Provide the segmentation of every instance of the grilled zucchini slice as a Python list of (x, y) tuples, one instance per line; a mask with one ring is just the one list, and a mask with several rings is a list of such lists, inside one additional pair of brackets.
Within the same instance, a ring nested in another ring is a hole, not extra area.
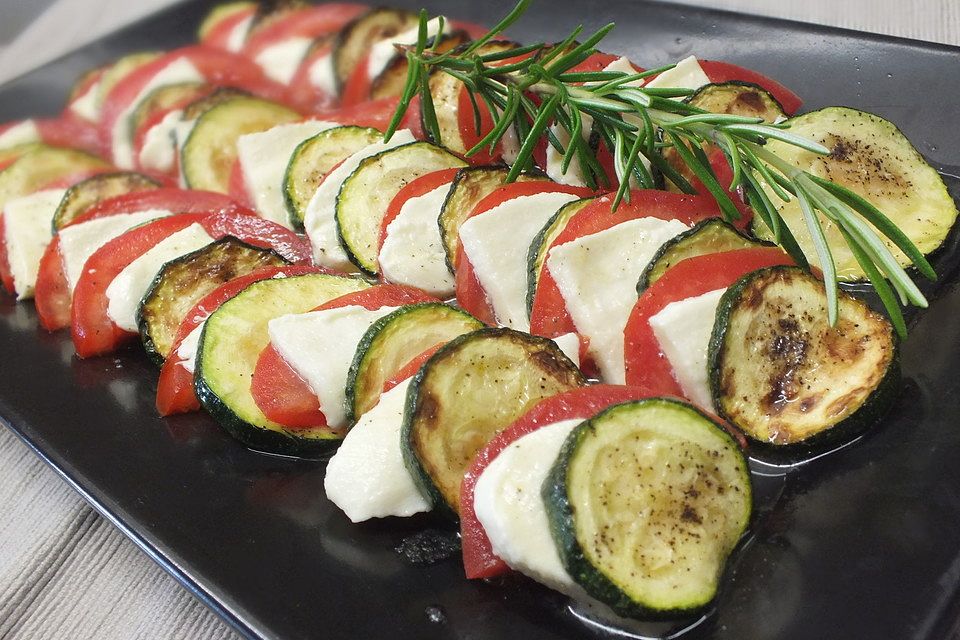
[(467, 165), (462, 159), (446, 150), (430, 143), (420, 141), (392, 148), (364, 159), (353, 173), (343, 182), (338, 195), (335, 213), (339, 238), (351, 262), (365, 273), (376, 276), (379, 272), (378, 255), (381, 226), (388, 207), (395, 195), (409, 182), (425, 174), (444, 169), (462, 167)]
[(184, 105), (199, 100), (215, 91), (208, 85), (196, 82), (185, 82), (168, 85), (163, 85), (151, 91), (137, 107), (131, 118), (131, 131), (136, 132), (154, 114), (167, 111), (180, 105)]
[(717, 411), (765, 452), (804, 452), (822, 444), (841, 441), (869, 427), (888, 409), (896, 394), (899, 381), (898, 344), (889, 320), (849, 294), (840, 292), (838, 321), (834, 328), (828, 324), (826, 295), (823, 282), (797, 267), (775, 267), (748, 274), (727, 290), (719, 302), (708, 354), (710, 388)]
[(207, 319), (199, 342), (195, 376), (195, 392), (202, 405), (228, 433), (253, 449), (285, 455), (312, 456), (324, 453), (339, 444), (345, 432), (329, 428), (289, 429), (266, 418), (251, 395), (250, 382), (259, 354), (269, 344), (268, 321), (286, 314), (305, 313), (337, 297), (368, 287), (368, 283), (360, 279), (326, 274), (309, 274), (256, 282), (222, 305)]
[(160, 270), (138, 306), (137, 318), (140, 336), (147, 354), (156, 364), (161, 365), (170, 353), (178, 328), (191, 308), (210, 292), (230, 280), (262, 268), (290, 264), (287, 260), (273, 251), (250, 245), (228, 235), (200, 249), (166, 263)]
[[(819, 142), (831, 150), (830, 156), (822, 156), (776, 141), (768, 142), (769, 150), (800, 169), (839, 184), (869, 201), (884, 213), (925, 255), (933, 252), (944, 243), (958, 216), (957, 207), (936, 170), (929, 165), (895, 125), (876, 115), (844, 107), (829, 107), (787, 120), (791, 133)], [(838, 278), (849, 281), (863, 280), (865, 275), (835, 224), (821, 216), (821, 221), (837, 270)], [(796, 198), (786, 203), (773, 196), (773, 200), (810, 263), (819, 265), (819, 260)], [(909, 265), (909, 260), (890, 240), (881, 237), (902, 265)], [(755, 219), (752, 230), (759, 238), (770, 239), (772, 232)]]
[[(447, 265), (455, 272), (454, 264), (459, 242), (459, 228), (466, 220), (474, 208), (480, 201), (499, 187), (505, 184), (509, 169), (501, 165), (489, 166), (468, 167), (461, 170), (455, 176), (439, 216), (440, 231), (446, 254)], [(522, 174), (518, 177), (517, 182), (536, 181), (549, 181), (546, 176), (538, 174)]]
[(67, 190), (54, 215), (52, 223), (54, 233), (77, 218), (92, 206), (104, 200), (127, 193), (155, 189), (161, 186), (159, 182), (148, 176), (137, 172), (116, 172), (95, 175), (72, 186)]
[(342, 126), (328, 129), (300, 143), (291, 156), (284, 176), (283, 189), (285, 201), (290, 220), (294, 228), (301, 231), (308, 204), (324, 178), (331, 170), (348, 157), (381, 139), (382, 133), (376, 129), (354, 126)]
[[(190, 188), (226, 193), (229, 189), (229, 177), (237, 157), (236, 143), (239, 137), (245, 134), (267, 130), (277, 125), (296, 121), (301, 118), (298, 113), (282, 105), (255, 97), (235, 96), (207, 109), (197, 120), (181, 150), (180, 166), (186, 185)], [(190, 119), (185, 113), (184, 120)]]
[[(372, 80), (369, 99), (375, 100), (402, 95), (408, 72), (407, 60), (405, 56), (397, 53), (378, 76)], [(443, 53), (469, 42), (471, 38), (464, 30), (458, 30), (450, 33), (441, 35), (440, 41), (433, 49), (438, 53)]]
[(403, 307), (375, 322), (361, 339), (347, 378), (346, 395), (349, 420), (350, 424), (377, 404), (385, 383), (405, 365), (431, 347), (448, 342), (460, 335), (483, 328), (483, 323), (463, 311), (441, 303), (424, 303)]
[(356, 67), (368, 53), (372, 44), (394, 36), (417, 26), (418, 20), (416, 13), (404, 10), (381, 7), (371, 10), (357, 18), (341, 30), (334, 45), (332, 56), (339, 94)]
[(662, 245), (641, 274), (637, 286), (638, 294), (642, 294), (644, 290), (658, 280), (670, 267), (687, 258), (714, 253), (774, 245), (747, 237), (730, 224), (718, 218), (712, 218), (698, 223), (686, 231), (676, 236)]
[(424, 493), (437, 505), (445, 504), (457, 513), (463, 474), (475, 455), (493, 436), (516, 420), (541, 399), (587, 384), (583, 374), (560, 350), (553, 341), (505, 328), (486, 328), (457, 337), (435, 353), (412, 380), (408, 393), (401, 439), (405, 462)]
[(573, 201), (563, 206), (550, 218), (531, 243), (527, 258), (527, 284), (526, 301), (529, 314), (532, 310), (538, 282), (544, 261), (551, 246), (573, 216), (596, 198), (590, 197)]
[(241, 12), (249, 11), (257, 6), (257, 3), (245, 0), (239, 0), (237, 1), (227, 2), (216, 5), (203, 19), (197, 31), (197, 39), (202, 42), (214, 28), (218, 26), (224, 20), (235, 16)]
[(106, 98), (118, 83), (139, 67), (147, 64), (158, 58), (162, 54), (157, 51), (142, 51), (128, 54), (119, 58), (106, 68), (98, 84), (96, 102), (98, 113)]
[(615, 405), (573, 429), (544, 483), (542, 493), (553, 537), (566, 570), (591, 596), (611, 607), (618, 614), (629, 617), (670, 618), (702, 608), (714, 598), (727, 559), (747, 528), (752, 512), (752, 494), (748, 464), (734, 439), (725, 430), (694, 407), (672, 399), (656, 398)]
[(0, 172), (0, 212), (9, 200), (29, 194), (55, 181), (84, 171), (106, 169), (111, 166), (101, 159), (82, 151), (38, 144), (18, 157), (15, 161)]

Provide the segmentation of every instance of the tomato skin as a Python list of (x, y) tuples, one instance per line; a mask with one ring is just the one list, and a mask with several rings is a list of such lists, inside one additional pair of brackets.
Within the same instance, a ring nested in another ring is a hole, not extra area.
[(319, 112), (336, 108), (339, 99), (337, 95), (328, 94), (313, 84), (311, 80), (311, 69), (316, 62), (331, 53), (332, 43), (324, 46), (320, 46), (308, 54), (301, 63), (288, 86), (287, 101), (296, 108), (305, 113)]
[(358, 63), (345, 83), (341, 95), (341, 107), (351, 107), (369, 100), (373, 78), (370, 78), (368, 71), (369, 61), (369, 52)]
[(329, 3), (304, 7), (275, 20), (268, 24), (251, 32), (242, 50), (243, 55), (253, 60), (265, 49), (284, 40), (295, 37), (306, 37), (315, 38), (341, 30), (346, 24), (369, 9), (365, 5), (349, 3)]
[(73, 224), (118, 213), (127, 213), (154, 209), (167, 210), (177, 214), (182, 213), (216, 213), (228, 215), (240, 215), (257, 216), (254, 211), (241, 205), (227, 195), (208, 191), (164, 187), (162, 188), (128, 193), (104, 200), (91, 207), (70, 223)]
[(719, 83), (731, 81), (742, 81), (757, 84), (769, 92), (780, 104), (787, 115), (792, 115), (802, 106), (803, 102), (801, 98), (788, 88), (777, 81), (753, 70), (730, 63), (721, 61), (705, 60), (698, 60), (699, 64), (712, 83)]
[(541, 401), (511, 425), (499, 433), (477, 453), (462, 480), (459, 506), (463, 560), (467, 579), (491, 578), (510, 571), (506, 563), (494, 554), (489, 540), (474, 510), (474, 500), (476, 483), (481, 474), (500, 453), (519, 438), (540, 428), (567, 419), (588, 419), (612, 405), (654, 396), (649, 390), (639, 387), (599, 384), (575, 389), (549, 397)]
[(404, 186), (395, 196), (389, 204), (382, 222), (379, 236), (378, 247), (382, 248), (386, 235), (387, 227), (397, 216), (405, 203), (410, 199), (422, 196), (445, 184), (451, 183), (460, 169), (452, 168), (432, 172), (419, 177)]
[[(384, 132), (391, 121), (399, 103), (399, 97), (387, 97), (378, 100), (366, 101), (355, 105), (349, 108), (338, 108), (319, 112), (318, 117), (323, 120), (334, 121), (343, 124), (374, 128)], [(420, 120), (419, 109), (419, 99), (415, 97), (400, 123), (399, 129), (410, 129), (416, 139), (424, 139), (424, 134)]]
[(228, 181), (228, 196), (247, 208), (253, 209), (255, 208), (246, 186), (242, 165), (238, 158), (233, 162)]
[[(654, 217), (665, 220), (677, 219), (686, 224), (691, 225), (704, 219), (720, 216), (720, 210), (712, 198), (696, 195), (677, 194), (658, 190), (632, 190), (630, 201), (623, 200), (615, 212), (611, 213), (614, 194), (603, 195), (587, 205), (573, 216), (551, 244), (550, 248), (605, 230), (625, 221), (647, 217)], [(577, 331), (558, 287), (544, 261), (540, 272), (531, 312), (531, 333), (550, 338)]]
[(255, 282), (283, 275), (287, 277), (312, 273), (322, 273), (326, 271), (320, 267), (291, 265), (280, 267), (268, 267), (230, 280), (205, 296), (186, 314), (174, 338), (171, 354), (162, 366), (157, 390), (156, 401), (158, 412), (162, 416), (199, 410), (200, 406), (194, 391), (194, 376), (183, 365), (183, 360), (176, 356), (176, 352), (185, 338), (222, 304)]
[(794, 264), (787, 254), (778, 248), (764, 247), (737, 250), (691, 257), (677, 263), (641, 294), (629, 318), (624, 331), (626, 383), (658, 390), (662, 394), (684, 397), (682, 390), (673, 375), (672, 367), (662, 352), (648, 320), (671, 303), (729, 286), (748, 273), (770, 266)]
[(0, 212), (0, 283), (7, 292), (11, 295), (15, 295), (15, 288), (12, 273), (9, 262), (5, 230), (4, 216)]
[(61, 117), (34, 120), (44, 143), (55, 146), (80, 149), (101, 157), (105, 155), (98, 127), (94, 124), (76, 117)]
[(54, 236), (42, 255), (39, 267), (34, 296), (34, 302), (41, 326), (48, 331), (54, 331), (65, 328), (70, 324), (71, 293), (64, 269), (60, 249), (59, 236)]
[(200, 39), (200, 43), (206, 46), (217, 49), (229, 50), (229, 41), (233, 31), (237, 26), (254, 14), (256, 10), (255, 6), (251, 6), (237, 11), (223, 18), (217, 23)]

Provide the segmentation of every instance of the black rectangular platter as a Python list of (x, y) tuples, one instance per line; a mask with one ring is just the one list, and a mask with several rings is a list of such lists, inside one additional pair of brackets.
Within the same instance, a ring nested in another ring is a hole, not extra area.
[[(603, 637), (606, 632), (580, 622), (559, 597), (518, 578), (489, 583), (465, 581), (457, 554), (431, 563), (422, 562), (446, 541), (443, 523), (426, 518), (352, 525), (323, 496), (324, 464), (267, 456), (243, 449), (201, 413), (161, 420), (153, 408), (157, 371), (137, 350), (85, 361), (74, 359), (68, 335), (42, 332), (31, 304), (18, 304), (0, 297), (0, 420), (170, 573), (241, 632), (251, 638), (548, 639)], [(686, 637), (722, 639), (947, 638), (957, 632), (960, 549), (960, 300), (954, 249), (937, 261), (943, 280), (931, 289), (931, 308), (913, 317), (910, 336), (903, 344), (904, 387), (893, 412), (855, 444), (793, 470), (766, 469), (756, 476), (761, 512), (747, 544), (737, 553), (715, 607)], [(581, 21), (589, 29), (615, 19), (618, 26), (603, 47), (652, 68), (691, 54), (734, 62), (764, 72), (800, 93), (808, 110), (835, 103), (870, 110), (894, 121), (947, 178), (956, 199), (960, 158), (960, 128), (955, 125), (960, 94), (960, 49), (821, 27), (664, 4), (624, 0), (538, 1), (510, 34), (524, 41), (560, 39)], [(194, 1), (173, 8), (0, 87), (0, 121), (58, 112), (72, 83), (83, 71), (130, 51), (187, 44), (210, 4)], [(507, 0), (424, 0), (429, 10), (489, 25), (508, 9)], [(417, 8), (418, 0), (394, 0), (392, 4)]]

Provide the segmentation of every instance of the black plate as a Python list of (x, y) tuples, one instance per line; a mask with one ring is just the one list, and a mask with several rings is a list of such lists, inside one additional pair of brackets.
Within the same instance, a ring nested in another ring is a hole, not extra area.
[[(40, 331), (32, 306), (0, 299), (0, 417), (89, 500), (167, 570), (237, 628), (251, 637), (316, 638), (580, 638), (598, 633), (566, 609), (562, 599), (525, 581), (466, 582), (456, 555), (430, 565), (420, 562), (445, 545), (441, 524), (425, 519), (352, 525), (322, 496), (323, 464), (258, 455), (239, 446), (202, 414), (160, 420), (152, 408), (157, 372), (141, 353), (132, 350), (111, 358), (76, 361), (67, 336)], [(946, 276), (929, 310), (916, 318), (904, 347), (904, 388), (893, 414), (860, 442), (794, 470), (761, 469), (756, 477), (763, 511), (746, 546), (738, 553), (715, 609), (690, 635), (717, 638), (943, 638), (955, 631), (960, 573), (960, 361), (960, 295), (951, 264), (940, 264)], [(727, 13), (625, 0), (558, 2), (539, 1), (512, 33), (525, 41), (558, 39), (582, 19), (588, 28), (616, 18), (619, 24), (606, 46), (651, 67), (691, 54), (740, 63), (774, 76), (806, 98), (806, 109), (842, 103), (874, 111), (896, 122), (937, 167), (952, 175), (960, 161), (960, 129), (955, 122), (960, 95), (960, 49)], [(208, 4), (191, 2), (87, 47), (0, 89), (0, 120), (57, 112), (72, 81), (83, 71), (132, 50), (187, 44)], [(489, 23), (507, 9), (507, 0), (432, 2), (427, 7), (455, 17)], [(436, 535), (411, 537), (426, 526), (441, 532)], [(399, 0), (395, 4), (415, 7), (419, 2)]]

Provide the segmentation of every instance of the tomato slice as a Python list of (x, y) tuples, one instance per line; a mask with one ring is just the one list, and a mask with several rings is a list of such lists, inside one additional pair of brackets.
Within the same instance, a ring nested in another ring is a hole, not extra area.
[(468, 468), (461, 483), (460, 506), (461, 541), (465, 573), (468, 579), (488, 578), (503, 574), (510, 570), (506, 563), (494, 554), (488, 537), (474, 511), (474, 500), (476, 483), (481, 474), (500, 453), (519, 438), (539, 428), (562, 420), (575, 419), (586, 420), (612, 405), (653, 396), (648, 390), (638, 387), (599, 384), (571, 390), (552, 396), (541, 401), (511, 425), (499, 433), (479, 451)]
[(208, 47), (225, 50), (229, 50), (229, 42), (234, 29), (244, 21), (253, 16), (256, 11), (256, 6), (252, 5), (248, 7), (241, 8), (224, 17), (211, 27), (200, 39), (200, 43)]
[(368, 71), (369, 53), (359, 61), (344, 85), (341, 97), (341, 107), (349, 107), (369, 100), (373, 78), (370, 78)]
[(334, 94), (329, 94), (312, 83), (311, 76), (311, 70), (318, 61), (331, 54), (333, 44), (325, 44), (308, 53), (301, 63), (288, 86), (287, 101), (296, 108), (308, 113), (333, 109), (338, 101), (338, 96)]
[(228, 180), (228, 196), (244, 206), (253, 209), (255, 208), (246, 186), (242, 165), (238, 157), (233, 163)]
[(60, 249), (59, 236), (54, 236), (46, 248), (40, 261), (34, 295), (34, 302), (41, 326), (48, 331), (55, 331), (69, 326), (70, 319), (71, 294), (64, 269)]
[(640, 296), (629, 318), (624, 331), (626, 376), (627, 383), (657, 390), (661, 393), (683, 397), (682, 390), (674, 378), (672, 367), (662, 351), (648, 320), (670, 303), (730, 286), (742, 276), (765, 267), (794, 264), (787, 254), (777, 248), (763, 247), (738, 250), (704, 255), (688, 258), (675, 264)]
[(445, 184), (451, 183), (460, 169), (456, 168), (450, 168), (429, 173), (415, 179), (404, 186), (390, 202), (381, 225), (378, 246), (382, 248), (386, 235), (387, 227), (397, 216), (405, 203), (410, 199), (422, 196)]
[[(551, 244), (550, 248), (608, 229), (626, 221), (646, 217), (654, 217), (665, 220), (676, 219), (690, 226), (704, 219), (719, 216), (720, 212), (714, 199), (702, 196), (678, 194), (655, 190), (632, 190), (629, 202), (623, 200), (615, 212), (610, 212), (614, 195), (601, 196), (575, 214)], [(550, 338), (577, 331), (567, 309), (565, 302), (555, 281), (544, 263), (541, 269), (531, 311), (531, 333)]]
[[(268, 345), (260, 355), (251, 379), (251, 392), (256, 403), (267, 418), (290, 429), (323, 426), (327, 424), (318, 398), (306, 382), (283, 359), (272, 345)], [(400, 285), (383, 284), (342, 296), (329, 301), (313, 310), (325, 310), (350, 306), (361, 306), (369, 310), (427, 302), (437, 302), (437, 299), (417, 289)]]
[[(469, 313), (489, 325), (496, 325), (496, 316), (485, 291), (477, 278), (473, 267), (463, 249), (462, 244), (458, 244), (454, 265), (455, 269), (455, 291), (458, 304)], [(541, 181), (512, 183), (499, 187), (480, 201), (469, 214), (468, 218), (480, 215), (509, 200), (520, 197), (552, 192), (562, 192), (585, 197), (594, 193), (590, 189)]]
[(325, 272), (322, 268), (310, 266), (292, 266), (270, 267), (232, 279), (205, 296), (187, 313), (174, 338), (171, 354), (162, 366), (157, 390), (156, 403), (158, 411), (162, 416), (199, 410), (201, 406), (195, 395), (193, 374), (183, 366), (184, 360), (176, 355), (183, 340), (199, 326), (221, 305), (254, 282), (275, 277), (282, 277)]
[[(399, 105), (399, 97), (387, 97), (378, 100), (368, 101), (360, 103), (348, 108), (340, 108), (324, 111), (319, 114), (320, 119), (346, 124), (374, 128), (384, 132), (392, 119)], [(416, 139), (424, 139), (424, 134), (420, 120), (419, 107), (419, 99), (415, 98), (411, 103), (401, 122), (400, 129), (410, 129)]]
[(272, 21), (264, 26), (254, 29), (248, 37), (241, 53), (252, 61), (265, 49), (290, 38), (299, 37), (315, 38), (341, 30), (346, 24), (369, 9), (365, 5), (349, 3), (329, 3), (312, 6), (302, 7)]
[(162, 240), (194, 223), (200, 223), (214, 240), (230, 235), (253, 245), (273, 249), (288, 259), (309, 257), (309, 247), (302, 247), (306, 243), (294, 233), (277, 224), (254, 216), (222, 213), (186, 213), (154, 221), (128, 231), (100, 247), (88, 260), (75, 288), (71, 313), (72, 335), (78, 356), (82, 358), (103, 354), (114, 350), (134, 335), (118, 328), (108, 315), (107, 287), (124, 268)]
[(35, 120), (41, 139), (48, 145), (80, 149), (96, 155), (103, 156), (104, 149), (101, 143), (101, 139), (98, 127), (94, 124), (74, 117), (60, 117)]
[(801, 98), (784, 85), (756, 71), (727, 62), (708, 60), (699, 60), (699, 64), (712, 83), (718, 83), (732, 81), (742, 81), (757, 84), (769, 92), (780, 104), (787, 115), (792, 115), (799, 109), (803, 102)]

